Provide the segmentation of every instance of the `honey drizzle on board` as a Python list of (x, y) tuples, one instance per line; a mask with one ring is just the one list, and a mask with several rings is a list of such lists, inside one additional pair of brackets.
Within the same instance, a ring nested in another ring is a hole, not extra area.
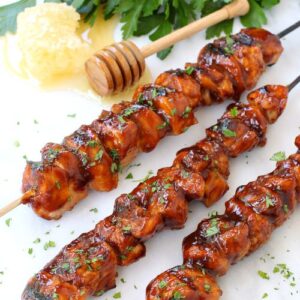
[[(41, 82), (31, 76), (28, 72), (17, 44), (17, 36), (10, 34), (8, 34), (0, 39), (2, 42), (3, 66), (13, 75), (23, 80), (29, 80), (35, 82), (42, 90), (69, 90), (90, 96), (107, 104), (110, 103), (115, 103), (124, 100), (130, 100), (134, 91), (138, 85), (148, 83), (152, 81), (152, 76), (149, 69), (147, 68), (140, 80), (133, 86), (124, 91), (112, 96), (101, 97), (90, 87), (83, 65), (81, 70), (77, 74), (68, 73), (57, 76), (45, 82)], [(88, 23), (81, 22), (77, 31), (78, 34), (82, 37), (83, 41), (89, 44), (90, 48), (90, 55), (102, 48), (115, 42), (114, 38), (114, 34), (116, 27), (119, 22), (119, 18), (115, 16), (108, 20), (104, 20), (102, 11), (100, 13), (93, 27), (90, 27)]]

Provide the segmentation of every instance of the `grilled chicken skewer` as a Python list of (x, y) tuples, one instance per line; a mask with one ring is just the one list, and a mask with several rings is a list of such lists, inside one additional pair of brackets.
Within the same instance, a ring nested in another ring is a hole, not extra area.
[(175, 70), (166, 72), (160, 75), (153, 84), (146, 85), (137, 89), (131, 102), (124, 102), (114, 105), (110, 111), (103, 111), (100, 117), (90, 125), (85, 125), (81, 127), (71, 135), (65, 138), (62, 144), (49, 143), (41, 150), (42, 156), (42, 162), (34, 162), (28, 161), (23, 178), (23, 197), (0, 212), (0, 216), (20, 203), (29, 204), (40, 217), (47, 219), (59, 219), (65, 211), (70, 210), (80, 201), (87, 196), (89, 188), (99, 191), (109, 191), (115, 188), (118, 182), (118, 170), (132, 161), (139, 151), (148, 152), (154, 149), (159, 141), (167, 134), (179, 134), (183, 132), (190, 126), (197, 123), (192, 110), (201, 105), (208, 105), (231, 98), (238, 100), (242, 92), (253, 87), (267, 66), (276, 63), (283, 50), (279, 38), (263, 29), (244, 29), (239, 33), (227, 38), (220, 38), (204, 47), (200, 53), (196, 64), (187, 64), (186, 70)]
[(255, 147), (265, 145), (267, 124), (275, 122), (285, 108), (288, 92), (288, 87), (276, 85), (268, 85), (253, 92), (248, 95), (248, 104), (235, 103), (229, 106), (224, 114), (215, 125), (206, 130), (207, 137), (193, 146), (179, 151), (171, 167), (160, 169), (156, 175), (139, 184), (131, 193), (122, 195), (116, 199), (113, 214), (98, 223), (94, 230), (82, 235), (67, 246), (42, 270), (33, 277), (28, 284), (21, 299), (32, 300), (55, 295), (58, 299), (81, 300), (86, 299), (90, 295), (100, 295), (109, 289), (115, 287), (115, 279), (117, 275), (117, 265), (129, 265), (145, 255), (145, 241), (164, 228), (179, 229), (183, 227), (188, 215), (188, 203), (192, 200), (198, 200), (209, 206), (221, 198), (228, 189), (227, 180), (229, 173), (229, 157), (235, 157)]
[(220, 299), (222, 293), (214, 277), (224, 275), (232, 264), (236, 263), (257, 249), (269, 239), (273, 230), (282, 224), (294, 211), (297, 204), (300, 200), (300, 134), (295, 141), (298, 151), (285, 160), (278, 162), (276, 168), (272, 173), (258, 177), (256, 181), (247, 184), (238, 188), (235, 195), (225, 203), (225, 213), (221, 215), (216, 215), (204, 220), (198, 225), (197, 230), (185, 238), (183, 242), (183, 254), (184, 260), (183, 265), (173, 268), (157, 276), (147, 287), (146, 300), (172, 300), (176, 294), (176, 299), (195, 300), (215, 300)]

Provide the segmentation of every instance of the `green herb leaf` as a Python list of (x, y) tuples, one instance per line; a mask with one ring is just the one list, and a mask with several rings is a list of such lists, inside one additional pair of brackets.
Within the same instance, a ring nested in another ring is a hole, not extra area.
[(179, 300), (184, 299), (184, 297), (179, 291), (175, 291), (173, 295), (172, 300)]
[(286, 157), (285, 152), (281, 151), (277, 152), (274, 154), (273, 155), (270, 159), (271, 161), (275, 161), (278, 162), (286, 159)]
[(261, 0), (261, 6), (264, 8), (269, 9), (276, 5), (280, 3), (280, 0)]
[(271, 197), (267, 195), (265, 198), (266, 206), (267, 208), (275, 206), (274, 205), (273, 200), (270, 198)]
[[(145, 0), (135, 0), (130, 2), (132, 6), (128, 10), (124, 8), (120, 10), (126, 11), (126, 14), (123, 14), (121, 20), (124, 24), (121, 29), (123, 34), (123, 39), (127, 39), (132, 36), (135, 31), (137, 30), (138, 20), (141, 15), (143, 7)], [(120, 1), (120, 6), (124, 3), (123, 5), (125, 5), (131, 1)]]
[(42, 239), (38, 238), (32, 242), (35, 244), (37, 244), (41, 242), (41, 240)]
[(214, 218), (210, 220), (210, 225), (207, 229), (205, 235), (207, 237), (211, 237), (219, 233), (219, 231), (218, 222), (216, 218)]
[(195, 68), (191, 66), (188, 66), (185, 71), (188, 75), (190, 75), (194, 72)]
[(267, 23), (267, 19), (262, 7), (259, 5), (258, 1), (254, 0), (249, 0), (250, 8), (250, 10), (248, 14), (244, 16), (241, 17), (241, 22), (244, 26), (249, 27), (261, 27)]
[(12, 33), (16, 32), (16, 21), (18, 14), (28, 7), (32, 7), (32, 6), (36, 5), (36, 0), (22, 0), (11, 4), (0, 7), (0, 36), (5, 34), (7, 32), (12, 32)]
[(102, 158), (104, 153), (103, 149), (101, 149), (96, 153), (95, 157), (95, 161), (98, 161), (102, 159), (100, 158)]
[(113, 297), (115, 299), (120, 299), (121, 297), (121, 292), (118, 292), (114, 294)]
[(236, 107), (234, 107), (230, 109), (230, 114), (232, 117), (236, 117), (238, 114), (238, 108)]
[[(172, 25), (168, 20), (164, 20), (158, 27), (156, 31), (149, 36), (150, 40), (154, 41), (170, 33), (173, 29)], [(159, 52), (157, 55), (162, 60), (166, 58), (171, 51), (173, 47), (169, 47)]]
[(49, 241), (45, 243), (44, 246), (44, 250), (49, 250), (47, 249), (52, 248), (56, 247), (56, 243), (53, 241)]
[(68, 114), (67, 117), (71, 118), (75, 118), (76, 117), (76, 113), (72, 114)]
[(204, 285), (204, 289), (206, 293), (209, 293), (211, 290), (211, 285), (206, 283)]
[(5, 223), (9, 228), (10, 226), (12, 219), (13, 218), (9, 218), (5, 220)]
[(206, 38), (209, 39), (214, 37), (218, 37), (223, 33), (225, 33), (227, 35), (231, 34), (233, 29), (233, 19), (229, 20), (222, 21), (222, 22), (210, 27), (206, 30)]
[(143, 178), (139, 180), (134, 180), (134, 182), (144, 182), (148, 179), (153, 175), (153, 171), (151, 170), (149, 170), (147, 175)]
[(121, 0), (108, 0), (105, 7), (104, 13), (104, 17), (105, 19), (109, 19), (113, 14), (117, 6), (119, 5), (120, 1)]
[(158, 285), (160, 289), (162, 289), (166, 287), (167, 286), (167, 282), (165, 280), (161, 280), (163, 281), (160, 281)]
[(223, 129), (222, 131), (225, 137), (236, 137), (236, 133), (233, 131), (227, 128), (223, 128)]
[(133, 177), (132, 173), (128, 173), (128, 175), (124, 178), (127, 179), (133, 179)]
[(259, 270), (258, 273), (259, 276), (264, 279), (269, 280), (270, 278), (268, 274), (266, 272)]

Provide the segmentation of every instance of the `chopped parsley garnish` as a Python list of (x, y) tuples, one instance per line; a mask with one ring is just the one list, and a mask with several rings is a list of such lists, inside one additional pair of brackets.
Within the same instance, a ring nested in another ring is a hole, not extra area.
[(53, 293), (52, 295), (52, 299), (59, 299), (59, 295), (57, 293)]
[(124, 233), (130, 233), (132, 228), (130, 227), (132, 226), (128, 225), (126, 227), (125, 225), (122, 229)]
[(114, 161), (118, 161), (119, 159), (119, 154), (117, 150), (115, 149), (111, 149), (110, 152), (110, 154), (112, 158)]
[(60, 181), (55, 181), (55, 184), (56, 188), (60, 190), (61, 189), (61, 185)]
[(176, 114), (177, 110), (178, 109), (174, 108), (171, 110), (171, 116), (174, 116)]
[(153, 176), (153, 171), (151, 170), (149, 170), (147, 175), (143, 178), (139, 180), (134, 180), (134, 182), (144, 182), (151, 177), (152, 174)]
[(68, 263), (63, 263), (62, 265), (62, 269), (68, 272), (70, 271), (70, 264)]
[(119, 115), (118, 118), (119, 121), (123, 124), (126, 122), (122, 115)]
[(159, 130), (160, 130), (167, 127), (168, 126), (168, 122), (163, 122), (163, 123), (157, 126), (156, 128)]
[(284, 204), (283, 207), (283, 211), (287, 214), (289, 211), (288, 205), (286, 204)]
[(95, 156), (95, 161), (98, 161), (102, 159), (104, 153), (103, 149), (100, 149)]
[(218, 212), (215, 210), (212, 211), (208, 213), (209, 218), (212, 218), (218, 216)]
[(129, 107), (125, 109), (122, 114), (124, 116), (129, 116), (136, 111), (136, 109), (131, 107)]
[(185, 71), (186, 73), (186, 74), (190, 75), (194, 72), (195, 68), (191, 66), (188, 66)]
[(98, 213), (98, 209), (97, 208), (93, 208), (89, 210), (91, 212)]
[(181, 176), (186, 179), (187, 178), (189, 177), (190, 173), (185, 170), (181, 170)]
[(127, 168), (127, 172), (130, 168), (137, 167), (141, 166), (141, 163), (137, 163), (135, 164), (130, 164)]
[(269, 280), (270, 278), (268, 274), (265, 272), (260, 270), (259, 269), (258, 274), (262, 279)]
[(267, 208), (275, 206), (274, 205), (273, 200), (271, 199), (269, 195), (268, 194), (265, 198), (266, 206)]
[(114, 173), (118, 172), (119, 168), (118, 164), (114, 162), (113, 162), (111, 166), (111, 172)]
[(38, 238), (32, 242), (35, 244), (37, 244), (41, 242), (41, 240), (42, 239)]
[(157, 89), (155, 88), (153, 88), (152, 91), (152, 98), (153, 98), (157, 97), (158, 93)]
[(165, 280), (161, 280), (158, 285), (160, 289), (162, 289), (166, 287), (167, 286), (167, 282)]
[(20, 143), (17, 139), (14, 143), (14, 146), (18, 148), (19, 146), (20, 148)]
[(34, 124), (39, 124), (39, 122), (35, 119), (33, 120)]
[(133, 177), (132, 173), (128, 173), (126, 177), (124, 178), (127, 179), (133, 179)]
[(184, 111), (182, 115), (183, 118), (188, 118), (189, 115), (192, 110), (191, 107), (187, 106)]
[(119, 280), (123, 283), (127, 283), (126, 282), (124, 278), (122, 278)]
[(276, 273), (280, 273), (285, 279), (289, 279), (293, 274), (289, 269), (286, 264), (278, 264), (274, 267), (273, 271), (274, 275)]
[(268, 293), (264, 293), (262, 297), (262, 299), (264, 299), (268, 298)]
[(281, 151), (274, 153), (272, 157), (270, 159), (271, 161), (275, 161), (278, 162), (286, 159), (286, 156), (284, 151)]
[(115, 299), (120, 299), (121, 297), (121, 292), (118, 292), (114, 294), (113, 297)]
[(76, 113), (72, 114), (68, 114), (67, 117), (71, 118), (75, 118), (76, 117)]
[(9, 218), (5, 220), (5, 223), (9, 228), (10, 226), (12, 219), (13, 218)]
[(171, 187), (173, 185), (170, 183), (168, 183), (164, 185), (164, 189), (167, 189)]
[(225, 137), (236, 137), (236, 132), (233, 131), (227, 128), (223, 128), (222, 130), (222, 134), (223, 133)]
[(183, 295), (178, 291), (175, 291), (173, 295), (172, 300), (177, 300), (184, 299)]
[(209, 293), (211, 290), (211, 285), (206, 283), (204, 285), (204, 289), (206, 293)]
[(234, 107), (230, 109), (230, 114), (232, 117), (236, 117), (238, 114), (238, 108), (236, 107)]
[(209, 156), (207, 155), (206, 154), (203, 158), (203, 160), (208, 161), (209, 160)]
[(33, 248), (29, 248), (28, 250), (28, 254), (31, 255), (33, 252)]
[(87, 142), (87, 146), (94, 148), (95, 147), (98, 145), (98, 142), (94, 140), (91, 140)]
[(226, 37), (226, 47), (225, 45), (224, 50), (227, 55), (231, 55), (234, 54), (234, 48), (233, 50), (234, 41), (228, 34)]
[(49, 241), (45, 243), (44, 246), (44, 250), (46, 251), (50, 248), (54, 248), (56, 245), (57, 244), (53, 241)]
[(219, 233), (218, 222), (219, 221), (215, 218), (214, 218), (210, 220), (210, 225), (207, 229), (205, 235), (206, 237), (210, 237), (215, 235)]
[(95, 292), (95, 294), (94, 295), (98, 297), (103, 295), (104, 294), (104, 290), (102, 290)]

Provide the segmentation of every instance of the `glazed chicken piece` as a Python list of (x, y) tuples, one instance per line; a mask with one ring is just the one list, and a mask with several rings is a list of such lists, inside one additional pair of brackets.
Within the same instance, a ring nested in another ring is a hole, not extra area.
[[(287, 99), (279, 97), (287, 95), (283, 86), (268, 86), (255, 92), (260, 100), (256, 101), (251, 97), (251, 103), (230, 105), (216, 124), (207, 130), (207, 137), (193, 146), (179, 151), (171, 167), (160, 169), (156, 175), (139, 184), (131, 193), (121, 195), (116, 199), (113, 213), (96, 225), (95, 229), (81, 236), (63, 249), (58, 256), (29, 282), (23, 294), (23, 299), (35, 300), (39, 297), (52, 297), (56, 294), (59, 300), (67, 296), (69, 300), (86, 299), (90, 295), (97, 295), (99, 290), (103, 293), (115, 285), (116, 267), (128, 265), (143, 257), (146, 252), (144, 243), (163, 228), (178, 229), (183, 227), (188, 217), (188, 205), (191, 200), (203, 201), (208, 207), (222, 197), (228, 188), (227, 181), (229, 174), (229, 158), (234, 157), (265, 143), (266, 124), (279, 117), (284, 109)], [(248, 187), (245, 194), (242, 189), (237, 194), (235, 202), (231, 201), (225, 216), (216, 216), (212, 219), (203, 221), (196, 232), (186, 239), (183, 249), (185, 255), (184, 266), (172, 269), (157, 278), (148, 289), (148, 299), (174, 299), (182, 296), (186, 299), (219, 299), (221, 292), (213, 277), (202, 272), (201, 268), (205, 268), (218, 275), (225, 274), (230, 265), (237, 261), (264, 242), (273, 226), (262, 228), (268, 220), (264, 215), (256, 219), (257, 211), (266, 211), (266, 205), (261, 204), (264, 191), (257, 190), (257, 199), (253, 202), (242, 205), (249, 194)], [(285, 170), (287, 163), (283, 163), (282, 172), (277, 172), (268, 177), (263, 177), (258, 181), (269, 187), (279, 184), (282, 188), (285, 202), (291, 210), (294, 206), (295, 195), (287, 192), (292, 186)], [(279, 224), (286, 216), (279, 210), (268, 207), (267, 211), (274, 224)], [(266, 92), (281, 108), (270, 106), (266, 109), (265, 102), (266, 96), (261, 97), (260, 93)], [(274, 204), (281, 201), (273, 199)], [(232, 131), (229, 135), (225, 128)], [(275, 194), (281, 197), (280, 191)], [(223, 126), (230, 123), (230, 127)], [(260, 230), (263, 234), (257, 235)], [(300, 170), (298, 180), (300, 183)], [(270, 198), (274, 195), (270, 192)]]
[(86, 185), (87, 179), (81, 163), (78, 157), (72, 152), (68, 150), (63, 146), (57, 144), (49, 143), (42, 150), (42, 162), (34, 162), (28, 161), (24, 174), (22, 188), (23, 192), (26, 192), (22, 202), (26, 203), (30, 203), (34, 211), (45, 219), (58, 219), (65, 210), (69, 210), (77, 204), (81, 200), (87, 196), (87, 189)]
[[(213, 276), (222, 276), (226, 273), (231, 265), (236, 263), (268, 241), (274, 229), (281, 225), (295, 210), (297, 202), (300, 202), (300, 196), (299, 192), (300, 186), (300, 135), (295, 140), (299, 151), (287, 159), (278, 162), (275, 170), (269, 174), (257, 178), (257, 180), (237, 189), (236, 194), (225, 204), (226, 208), (223, 215), (216, 214), (202, 221), (194, 232), (185, 238), (183, 242), (183, 255), (184, 261), (182, 266), (171, 269), (157, 276), (147, 287), (147, 300), (159, 299), (164, 300), (173, 300), (176, 294), (181, 296), (181, 299), (199, 300), (206, 299), (219, 300), (221, 295)], [(198, 272), (202, 270), (202, 282), (210, 282), (205, 294), (203, 286), (189, 285), (189, 288), (182, 288), (180, 282), (188, 283), (194, 280), (194, 274), (188, 274), (182, 282), (182, 268)]]
[[(203, 48), (198, 57), (198, 63), (187, 63), (185, 70), (173, 70), (162, 73), (153, 83), (139, 87), (134, 94), (132, 101), (114, 105), (110, 111), (105, 111), (90, 125), (85, 125), (64, 139), (63, 146), (77, 163), (76, 169), (71, 163), (68, 171), (68, 163), (63, 168), (59, 165), (54, 167), (45, 160), (38, 164), (40, 168), (31, 168), (36, 164), (28, 163), (24, 172), (23, 185), (23, 203), (29, 203), (38, 215), (47, 219), (59, 219), (65, 211), (72, 209), (76, 203), (86, 197), (88, 188), (100, 191), (110, 191), (118, 185), (118, 172), (132, 161), (140, 151), (148, 152), (154, 149), (160, 140), (168, 134), (178, 135), (184, 132), (191, 126), (197, 123), (193, 110), (199, 106), (222, 102), (230, 98), (239, 100), (241, 93), (255, 85), (267, 66), (276, 62), (283, 50), (278, 37), (262, 29), (248, 29), (230, 37), (218, 39)], [(237, 156), (240, 152), (240, 148), (244, 147), (243, 151), (255, 146), (258, 142), (262, 144), (266, 124), (262, 116), (276, 119), (277, 114), (282, 110), (273, 100), (273, 95), (264, 98), (264, 111), (252, 107), (247, 109), (237, 106), (246, 115), (230, 118), (226, 118), (207, 131), (209, 143), (211, 139), (219, 143), (224, 143), (230, 156)], [(202, 184), (198, 190), (191, 190), (191, 185), (183, 177), (175, 186), (191, 191), (190, 197), (203, 198), (203, 179), (205, 183), (204, 200), (207, 205), (211, 205), (227, 190), (226, 177), (222, 172), (215, 172), (210, 160), (210, 167), (200, 175), (192, 172), (194, 180)], [(63, 177), (61, 193), (53, 188), (53, 181), (58, 180), (56, 176)], [(172, 169), (172, 174), (179, 179), (178, 170)], [(248, 115), (252, 123), (254, 117), (257, 124), (249, 124)], [(234, 138), (230, 135), (235, 134)]]

